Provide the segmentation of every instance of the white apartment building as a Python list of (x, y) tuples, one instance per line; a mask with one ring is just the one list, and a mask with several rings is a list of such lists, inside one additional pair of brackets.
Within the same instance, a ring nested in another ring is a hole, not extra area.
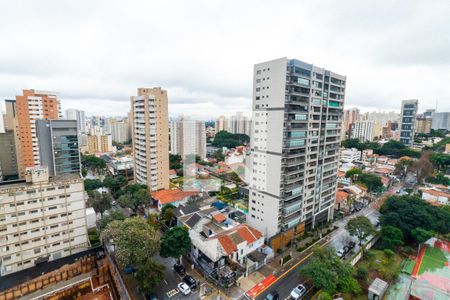
[(361, 160), (361, 151), (355, 148), (341, 148), (340, 159), (342, 162), (347, 163), (348, 163)]
[(228, 121), (226, 117), (222, 115), (223, 116), (219, 116), (215, 123), (215, 132), (216, 134), (221, 131), (229, 131)]
[(251, 121), (245, 116), (244, 116), (242, 112), (237, 112), (236, 115), (231, 116), (229, 120), (229, 130), (231, 133), (238, 134), (245, 134), (249, 136), (250, 136), (251, 132)]
[(148, 185), (150, 191), (154, 191), (162, 189), (169, 189), (169, 139), (168, 116), (168, 102), (167, 91), (160, 88), (138, 88), (138, 96), (131, 96), (131, 110), (132, 136), (134, 160), (134, 177), (136, 182)]
[(131, 139), (129, 123), (128, 125), (128, 119), (120, 120), (113, 118), (111, 118), (107, 121), (109, 132), (112, 136), (112, 140), (119, 143), (123, 143), (127, 142)]
[(354, 139), (358, 139), (363, 142), (368, 141), (373, 141), (373, 137), (374, 123), (373, 121), (363, 120), (365, 121), (358, 121), (352, 124), (351, 127), (351, 133), (350, 137)]
[(201, 121), (185, 119), (186, 118), (181, 118), (170, 122), (170, 153), (174, 155), (181, 155), (183, 158), (187, 156), (192, 154), (197, 155), (202, 159), (206, 159), (206, 134), (205, 123)]
[(253, 116), (253, 126), (251, 138), (251, 164), (248, 223), (270, 238), (277, 234), (303, 225), (308, 229), (332, 218), (335, 199), (337, 171), (338, 167), (340, 138), (345, 91), (346, 77), (295, 59), (282, 58), (254, 65)]
[(26, 169), (26, 180), (7, 182), (0, 185), (0, 272), (2, 276), (32, 267), (38, 263), (44, 263), (85, 250), (90, 246), (87, 233), (84, 184), (79, 174), (65, 174), (49, 178), (47, 168), (38, 166)]
[(76, 120), (77, 122), (78, 131), (81, 135), (81, 133), (86, 133), (86, 126), (85, 111), (74, 109), (68, 109), (65, 111), (66, 119), (69, 120)]

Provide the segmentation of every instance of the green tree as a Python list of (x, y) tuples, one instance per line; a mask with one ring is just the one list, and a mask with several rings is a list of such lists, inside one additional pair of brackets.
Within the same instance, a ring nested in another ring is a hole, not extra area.
[(362, 291), (362, 289), (360, 285), (357, 280), (350, 276), (345, 276), (347, 277), (344, 277), (339, 281), (338, 288), (340, 292), (353, 294), (354, 295), (360, 294)]
[(318, 300), (332, 300), (332, 296), (328, 293), (324, 291), (321, 291), (315, 299)]
[(395, 174), (402, 176), (400, 177), (405, 177), (410, 170), (414, 162), (412, 159), (400, 159), (397, 163), (395, 167)]
[(212, 141), (213, 146), (220, 147), (234, 148), (241, 145), (246, 144), (248, 144), (250, 140), (249, 136), (248, 136), (244, 134), (235, 134), (225, 131), (219, 131), (215, 136), (213, 142)]
[(153, 227), (158, 230), (162, 227), (161, 226), (159, 219), (159, 215), (155, 213), (150, 213), (147, 219), (147, 223)]
[(410, 196), (389, 196), (380, 209), (381, 214), (382, 214), (380, 219), (383, 226), (390, 225), (399, 228), (403, 233), (405, 240), (414, 241), (414, 239), (411, 234), (413, 230), (420, 227), (425, 230), (446, 234), (450, 232), (450, 209), (443, 207), (438, 207), (431, 205), (417, 196), (414, 195)]
[(433, 232), (431, 231), (426, 230), (419, 227), (414, 229), (411, 232), (412, 238), (419, 244), (420, 244), (425, 242), (432, 237), (433, 237)]
[(141, 189), (133, 193), (132, 197), (136, 208), (143, 206), (148, 206), (150, 203), (150, 197), (151, 199), (149, 192), (145, 189)]
[(119, 221), (126, 219), (126, 216), (120, 211), (110, 211), (108, 215), (102, 216), (104, 217), (97, 221), (97, 225), (100, 230), (101, 231), (106, 228), (107, 225), (112, 222), (116, 220), (120, 220)]
[(316, 288), (321, 289), (327, 293), (332, 294), (336, 291), (338, 286), (341, 281), (352, 275), (353, 269), (351, 265), (341, 260), (337, 257), (333, 248), (332, 247), (326, 248), (316, 248), (308, 264), (299, 271), (301, 275), (311, 280), (313, 284)]
[(118, 199), (118, 204), (119, 202), (120, 206), (132, 209), (134, 210), (135, 208), (133, 200), (130, 194), (129, 193), (121, 195)]
[(139, 285), (140, 291), (146, 295), (149, 294), (154, 291), (154, 290), (159, 283), (163, 281), (164, 277), (164, 272), (165, 268), (164, 265), (158, 263), (153, 260), (147, 260), (144, 264), (139, 267), (136, 272), (135, 277)]
[(433, 171), (433, 166), (429, 159), (429, 155), (430, 156), (428, 152), (423, 152), (419, 160), (418, 160), (412, 165), (412, 169), (416, 172), (416, 177), (419, 183), (422, 183), (424, 179), (429, 177), (432, 175)]
[(104, 172), (106, 168), (106, 163), (103, 159), (99, 158), (94, 155), (82, 155), (81, 158), (82, 165), (87, 168), (91, 170), (91, 172), (100, 174)]
[(161, 245), (161, 256), (166, 257), (180, 258), (181, 254), (189, 252), (191, 248), (191, 238), (190, 240), (188, 229), (184, 227), (179, 226), (175, 226), (170, 229), (163, 237)]
[(100, 213), (102, 218), (103, 217), (103, 213), (107, 210), (111, 208), (111, 204), (112, 198), (110, 194), (104, 193), (100, 193), (97, 191), (92, 191), (87, 195), (89, 195), (88, 204), (91, 207), (93, 207), (96, 213)]
[(102, 234), (102, 239), (113, 242), (115, 246), (115, 256), (116, 260), (121, 267), (132, 266), (137, 267), (143, 264), (150, 258), (158, 254), (160, 250), (160, 236), (158, 231), (151, 226), (142, 217), (135, 217), (131, 218), (127, 218), (122, 221), (114, 221), (108, 224)]
[(166, 225), (170, 227), (171, 227), (174, 222), (175, 216), (174, 212), (175, 206), (174, 206), (171, 204), (167, 204), (162, 207), (160, 215), (160, 220)]
[(103, 184), (101, 180), (97, 179), (85, 179), (84, 182), (85, 189), (87, 192), (95, 190), (99, 188), (103, 187)]
[(352, 180), (356, 180), (357, 176), (363, 173), (361, 169), (357, 168), (353, 168), (349, 170), (345, 173), (345, 177), (347, 178), (351, 178)]
[(430, 177), (426, 180), (430, 183), (435, 184), (441, 184), (447, 186), (449, 186), (450, 184), (450, 178), (446, 177), (443, 173), (439, 172), (434, 176)]
[(147, 223), (146, 220), (140, 217), (128, 218), (122, 221), (114, 221), (108, 224), (105, 229), (101, 234), (102, 240), (107, 241), (114, 244), (114, 253), (116, 261), (121, 268), (132, 266), (137, 269), (136, 276), (141, 291), (147, 293), (153, 289), (163, 278), (164, 266), (154, 261), (153, 257), (159, 253), (160, 249), (160, 235), (158, 231)]
[(381, 240), (385, 248), (391, 249), (395, 249), (398, 246), (403, 245), (403, 232), (399, 229), (398, 228), (393, 226), (387, 225), (388, 226), (383, 226), (381, 230)]
[(369, 236), (374, 234), (376, 231), (374, 227), (368, 218), (364, 216), (357, 216), (357, 217), (350, 219), (347, 224), (346, 227), (350, 235), (356, 237), (359, 241), (360, 246), (364, 240)]
[(363, 173), (359, 175), (356, 182), (365, 186), (366, 186), (369, 191), (372, 192), (379, 190), (383, 185), (380, 177), (374, 174), (368, 173)]
[(177, 155), (169, 154), (169, 168), (172, 169), (176, 169), (174, 170), (181, 169), (182, 167), (181, 159), (182, 161), (182, 159), (180, 155)]
[(430, 160), (437, 169), (443, 172), (445, 172), (449, 169), (450, 165), (450, 154), (448, 154), (435, 152), (430, 155)]

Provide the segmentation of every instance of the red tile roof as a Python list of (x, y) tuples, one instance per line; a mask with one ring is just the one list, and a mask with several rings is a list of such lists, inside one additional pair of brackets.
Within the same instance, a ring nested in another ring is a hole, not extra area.
[(336, 194), (336, 203), (338, 203), (338, 204), (343, 202), (349, 195), (350, 194), (346, 192), (341, 190), (338, 190)]
[(171, 190), (159, 190), (161, 191), (152, 192), (151, 195), (153, 199), (158, 201), (162, 204), (166, 204), (175, 202), (180, 201), (189, 196), (197, 195), (198, 193), (199, 192), (191, 191)]
[(237, 246), (236, 246), (228, 235), (224, 235), (219, 237), (218, 238), (218, 239), (225, 251), (228, 255), (234, 252), (235, 251), (237, 251)]
[(212, 216), (214, 220), (218, 223), (221, 223), (226, 220), (226, 218), (223, 214), (219, 213), (217, 214), (216, 214)]
[(176, 175), (176, 170), (172, 169), (169, 170), (169, 175)]

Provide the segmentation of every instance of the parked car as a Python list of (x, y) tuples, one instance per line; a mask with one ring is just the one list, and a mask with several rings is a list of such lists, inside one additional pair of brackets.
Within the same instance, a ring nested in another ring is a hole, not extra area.
[(346, 254), (344, 249), (341, 249), (336, 252), (338, 253), (336, 253), (339, 258), (341, 258)]
[(176, 263), (175, 265), (174, 263), (173, 269), (178, 275), (182, 277), (185, 276), (186, 272), (184, 266), (178, 263)]
[(177, 289), (184, 295), (188, 295), (191, 291), (191, 290), (188, 285), (184, 282), (182, 282), (177, 285)]
[(191, 276), (190, 275), (186, 275), (183, 279), (184, 282), (189, 286), (191, 290), (195, 289), (197, 287), (197, 283), (195, 279)]
[(290, 294), (291, 298), (295, 299), (296, 300), (300, 299), (305, 295), (306, 291), (306, 287), (302, 284), (300, 284), (292, 290)]
[(269, 294), (268, 293), (264, 299), (267, 300), (279, 300), (279, 295), (277, 291), (275, 290), (271, 291)]

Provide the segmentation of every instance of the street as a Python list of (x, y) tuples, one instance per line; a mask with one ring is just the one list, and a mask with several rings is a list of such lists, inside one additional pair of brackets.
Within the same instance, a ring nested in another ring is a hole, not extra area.
[[(349, 236), (345, 227), (348, 221), (349, 220), (357, 216), (366, 216), (370, 220), (372, 224), (377, 225), (380, 214), (374, 207), (378, 208), (387, 197), (394, 194), (403, 187), (401, 185), (397, 185), (378, 197), (377, 200), (355, 213), (335, 222), (334, 225), (338, 228), (329, 235), (329, 238), (319, 245), (322, 247), (328, 245), (333, 246), (336, 250), (340, 249), (351, 240), (356, 241), (355, 239)], [(304, 284), (309, 292), (301, 299), (309, 299), (314, 295), (315, 289), (308, 283), (305, 284), (306, 280), (300, 277), (299, 272), (302, 267), (307, 264), (312, 253), (309, 253), (286, 272), (278, 276), (276, 281), (267, 288), (257, 295), (255, 299), (260, 300), (264, 299), (267, 294), (274, 290), (278, 292), (281, 300), (289, 298), (290, 293), (298, 284)], [(359, 246), (357, 242), (353, 251), (359, 251)]]

